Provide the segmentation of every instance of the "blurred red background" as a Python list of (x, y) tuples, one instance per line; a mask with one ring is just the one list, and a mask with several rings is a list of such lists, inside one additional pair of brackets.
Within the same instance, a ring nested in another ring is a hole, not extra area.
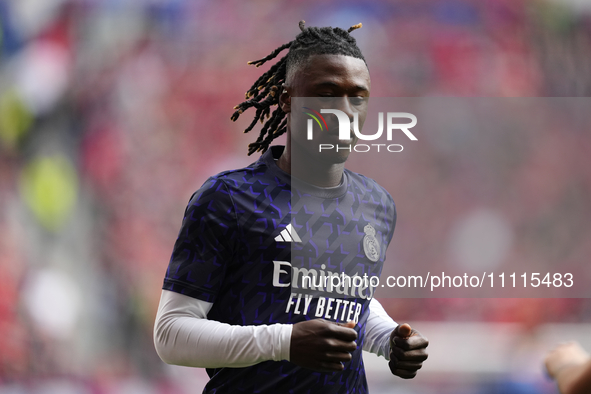
[[(0, 278), (0, 392), (90, 392), (200, 392), (204, 373), (163, 365), (152, 347), (152, 328), (164, 273), (188, 198), (213, 173), (250, 164), (257, 157), (247, 157), (247, 145), (257, 136), (241, 133), (249, 119), (245, 115), (235, 124), (229, 120), (234, 105), (243, 100), (244, 92), (262, 71), (245, 64), (295, 37), (301, 18), (309, 25), (348, 27), (361, 21), (364, 27), (354, 33), (370, 67), (373, 97), (451, 96), (540, 97), (586, 97), (591, 93), (591, 8), (581, 3), (511, 0), (270, 1), (192, 1), (0, 0)], [(551, 323), (588, 323), (591, 319), (589, 299), (388, 299), (384, 306), (394, 318), (406, 321), (516, 323), (530, 332)], [(526, 384), (502, 371), (470, 376), (463, 384), (428, 373), (413, 385), (403, 383), (397, 392), (512, 393), (553, 391), (539, 376)], [(544, 150), (534, 151), (524, 161), (543, 174), (531, 181), (530, 188), (560, 195), (568, 193), (569, 182), (557, 186), (544, 177)], [(573, 141), (549, 137), (544, 141), (555, 149), (571, 150)], [(404, 172), (407, 180), (422, 174), (419, 167)], [(375, 378), (375, 392), (393, 385)], [(590, 145), (590, 135), (585, 135), (573, 144)], [(462, 205), (462, 200), (448, 200), (450, 211)], [(453, 183), (440, 185), (443, 193), (452, 193)], [(588, 168), (581, 167), (579, 177), (589, 177)], [(415, 204), (429, 204), (429, 194)], [(521, 207), (534, 215), (535, 205)], [(524, 171), (524, 182), (533, 179)], [(582, 253), (572, 258), (589, 258)]]

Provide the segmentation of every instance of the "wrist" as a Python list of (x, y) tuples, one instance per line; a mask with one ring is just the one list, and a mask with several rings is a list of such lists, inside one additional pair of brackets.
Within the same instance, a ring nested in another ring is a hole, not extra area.
[(292, 332), (293, 328), (293, 324), (280, 324), (279, 339), (279, 347), (280, 351), (278, 353), (278, 358), (273, 361), (281, 361), (283, 360), (290, 361), (291, 339)]

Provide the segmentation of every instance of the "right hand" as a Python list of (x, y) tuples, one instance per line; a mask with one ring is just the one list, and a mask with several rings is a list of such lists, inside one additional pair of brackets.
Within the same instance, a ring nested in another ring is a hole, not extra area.
[(290, 348), (290, 362), (305, 368), (323, 372), (343, 371), (344, 367), (343, 362), (349, 362), (352, 358), (351, 352), (355, 351), (357, 347), (355, 340), (357, 339), (357, 333), (353, 328), (356, 324), (351, 321), (345, 324), (335, 323), (322, 319), (316, 319), (312, 320), (300, 322), (293, 325)]

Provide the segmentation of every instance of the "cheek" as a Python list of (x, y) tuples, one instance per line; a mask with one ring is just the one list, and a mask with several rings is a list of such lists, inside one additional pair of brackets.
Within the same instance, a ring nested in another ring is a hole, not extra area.
[(296, 131), (300, 129), (305, 122), (305, 121), (300, 114), (292, 112), (291, 114), (290, 112), (290, 119), (288, 119), (288, 122), (289, 120), (292, 131)]
[(359, 113), (358, 121), (359, 123), (359, 129), (362, 130), (362, 128), (365, 122), (367, 116), (367, 112), (361, 112), (363, 113)]
[(291, 132), (291, 138), (297, 140), (302, 140), (306, 139), (307, 118), (296, 112), (292, 112), (288, 120)]

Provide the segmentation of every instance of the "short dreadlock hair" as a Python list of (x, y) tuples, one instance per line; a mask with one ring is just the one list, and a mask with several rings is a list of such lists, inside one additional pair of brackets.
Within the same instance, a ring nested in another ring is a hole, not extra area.
[(277, 62), (266, 72), (257, 79), (246, 93), (246, 100), (234, 107), (235, 111), (230, 118), (234, 121), (246, 110), (252, 107), (257, 109), (253, 120), (244, 132), (246, 133), (253, 129), (259, 119), (264, 124), (257, 140), (249, 145), (248, 155), (258, 151), (265, 152), (273, 140), (286, 132), (287, 124), (286, 114), (278, 105), (271, 115), (271, 107), (278, 104), (282, 86), (287, 81), (291, 80), (296, 70), (307, 62), (311, 55), (345, 55), (365, 60), (353, 37), (349, 33), (356, 29), (361, 28), (362, 23), (352, 26), (347, 30), (329, 27), (305, 27), (305, 21), (299, 21), (300, 32), (294, 40), (279, 47), (262, 59), (247, 62), (258, 67), (275, 57), (284, 50), (289, 48), (288, 53)]

